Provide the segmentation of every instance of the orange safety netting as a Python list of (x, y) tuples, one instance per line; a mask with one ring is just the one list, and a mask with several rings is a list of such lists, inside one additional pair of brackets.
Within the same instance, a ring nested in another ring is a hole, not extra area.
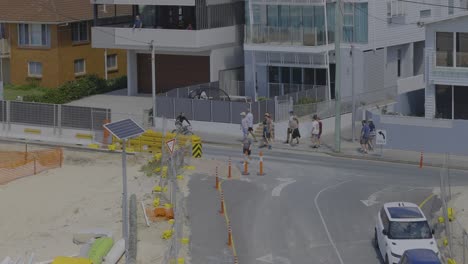
[(36, 174), (49, 169), (61, 167), (63, 159), (63, 153), (62, 149), (58, 148), (56, 149), (42, 150), (26, 152), (16, 151), (0, 151), (0, 184), (4, 184), (19, 178)]

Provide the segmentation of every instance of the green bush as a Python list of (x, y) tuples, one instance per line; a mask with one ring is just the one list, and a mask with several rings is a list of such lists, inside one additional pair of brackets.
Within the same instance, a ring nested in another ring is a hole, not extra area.
[(310, 104), (318, 102), (315, 99), (307, 97), (302, 97), (301, 99), (300, 97), (297, 103), (298, 104)]
[(49, 89), (42, 95), (30, 95), (24, 96), (23, 100), (28, 101), (45, 103), (56, 104), (64, 104), (88, 96), (112, 91), (125, 88), (127, 85), (127, 80), (126, 76), (120, 77), (107, 81), (95, 75), (86, 75), (76, 80), (65, 83), (56, 89)]

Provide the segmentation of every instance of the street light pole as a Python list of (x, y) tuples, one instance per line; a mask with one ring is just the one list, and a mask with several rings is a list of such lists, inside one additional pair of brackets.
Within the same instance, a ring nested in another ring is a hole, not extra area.
[(128, 264), (129, 262), (128, 250), (129, 246), (128, 225), (128, 216), (127, 195), (127, 180), (126, 169), (127, 171), (126, 164), (126, 139), (122, 139), (122, 180), (123, 184), (122, 205), (122, 234), (125, 241), (125, 256), (126, 262), (124, 263)]
[(351, 81), (352, 89), (352, 141), (354, 144), (355, 140), (355, 125), (356, 105), (355, 94), (354, 75), (354, 60), (353, 45), (351, 45), (351, 58), (352, 64), (351, 62), (352, 83)]
[(335, 152), (341, 152), (341, 49), (342, 25), (341, 6), (341, 0), (336, 0), (335, 17), (335, 60), (336, 64), (335, 77)]
[(153, 126), (155, 129), (156, 125), (156, 76), (155, 69), (156, 71), (155, 64), (155, 50), (154, 41), (152, 41), (151, 44), (151, 52), (152, 80), (152, 95), (153, 107), (152, 111), (153, 119)]

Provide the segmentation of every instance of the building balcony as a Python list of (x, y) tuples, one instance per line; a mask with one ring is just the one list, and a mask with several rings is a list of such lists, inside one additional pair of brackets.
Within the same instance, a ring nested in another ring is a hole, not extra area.
[(425, 75), (422, 74), (418, 75), (405, 78), (402, 78), (397, 80), (397, 84), (398, 94), (402, 94), (422, 89), (426, 88), (425, 87), (424, 76)]
[(277, 45), (300, 46), (316, 46), (325, 45), (326, 41), (325, 37), (325, 33), (324, 29), (303, 27), (274, 27), (262, 25), (245, 25), (245, 44), (260, 44)]
[(162, 5), (175, 6), (173, 5), (180, 6), (195, 6), (195, 0), (91, 0), (91, 4), (125, 4), (146, 5)]
[(9, 58), (10, 56), (10, 46), (9, 39), (1, 38), (0, 41), (0, 58)]
[(456, 52), (455, 56), (451, 52), (427, 50), (426, 54), (428, 81), (433, 84), (458, 85), (468, 85), (468, 52)]
[(155, 46), (156, 51), (161, 51), (174, 52), (178, 51), (197, 52), (210, 50), (217, 47), (236, 45), (240, 45), (242, 42), (243, 30), (242, 26), (231, 26), (225, 27), (200, 30), (163, 29), (143, 28), (127, 28), (105, 27), (92, 27), (92, 46), (95, 48), (109, 48), (124, 49), (149, 50), (151, 43)]

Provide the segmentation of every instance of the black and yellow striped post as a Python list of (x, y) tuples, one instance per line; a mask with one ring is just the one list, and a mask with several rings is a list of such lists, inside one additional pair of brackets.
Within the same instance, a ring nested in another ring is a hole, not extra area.
[(202, 156), (202, 142), (200, 137), (195, 135), (193, 135), (192, 138), (192, 156), (195, 158), (201, 158)]

